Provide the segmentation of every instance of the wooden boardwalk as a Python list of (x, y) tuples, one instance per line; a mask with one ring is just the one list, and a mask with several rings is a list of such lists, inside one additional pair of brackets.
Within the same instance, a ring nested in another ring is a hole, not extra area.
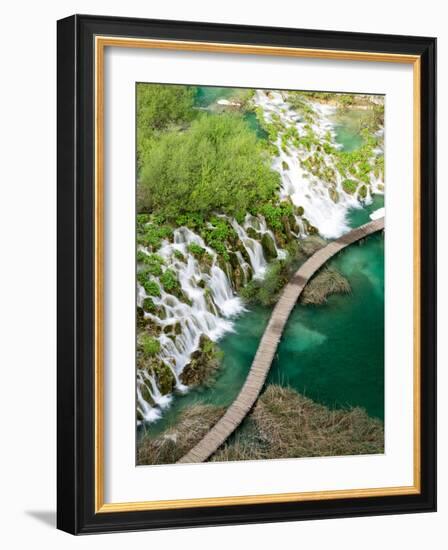
[(271, 315), (269, 322), (261, 339), (257, 351), (245, 382), (237, 397), (221, 418), (202, 439), (202, 440), (177, 462), (182, 463), (196, 463), (205, 461), (220, 447), (239, 425), (253, 406), (262, 389), (268, 373), (280, 339), (290, 314), (309, 279), (331, 258), (341, 250), (353, 243), (384, 228), (384, 218), (380, 218), (357, 228), (346, 234), (314, 253), (298, 270), (284, 289)]

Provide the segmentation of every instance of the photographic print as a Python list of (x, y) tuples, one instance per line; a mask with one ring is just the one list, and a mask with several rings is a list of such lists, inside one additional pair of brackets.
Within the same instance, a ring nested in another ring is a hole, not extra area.
[(384, 453), (384, 96), (333, 92), (254, 89), (142, 83), (136, 84), (136, 205), (136, 381), (137, 465), (376, 454)]

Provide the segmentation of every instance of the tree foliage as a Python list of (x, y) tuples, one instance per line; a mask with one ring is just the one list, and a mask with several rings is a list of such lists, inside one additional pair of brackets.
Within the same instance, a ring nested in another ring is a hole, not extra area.
[(181, 125), (191, 121), (195, 113), (193, 109), (194, 96), (195, 88), (188, 86), (164, 85), (141, 83), (137, 83), (137, 150), (139, 165), (143, 163), (146, 156), (150, 152), (155, 135), (173, 125)]
[(146, 157), (140, 171), (138, 206), (140, 211), (160, 213), (172, 220), (189, 212), (194, 212), (207, 217), (212, 211), (221, 211), (235, 216), (239, 213), (245, 213), (251, 206), (270, 199), (279, 185), (279, 175), (271, 169), (268, 155), (258, 141), (255, 134), (247, 125), (241, 116), (233, 114), (204, 115), (194, 120), (189, 128), (183, 132), (173, 131), (160, 134)]

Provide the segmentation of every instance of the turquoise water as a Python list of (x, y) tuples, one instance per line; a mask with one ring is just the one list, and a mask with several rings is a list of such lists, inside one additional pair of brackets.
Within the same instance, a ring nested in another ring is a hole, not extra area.
[(355, 110), (355, 109), (347, 112), (342, 115), (340, 114), (336, 115), (335, 136), (336, 141), (342, 145), (344, 150), (348, 152), (353, 151), (360, 147), (363, 143), (363, 139), (360, 134), (361, 126), (361, 122), (366, 113), (364, 110)]
[(361, 406), (372, 416), (384, 419), (384, 241), (382, 235), (375, 235), (360, 244), (355, 244), (341, 253), (330, 263), (349, 280), (352, 290), (351, 295), (332, 295), (324, 306), (296, 306), (288, 322), (275, 359), (268, 376), (268, 383), (288, 385), (311, 398), (330, 407)]
[[(238, 94), (242, 90), (237, 88), (215, 87), (202, 86), (196, 88), (195, 105), (204, 109), (212, 106), (220, 99), (229, 99), (234, 98), (238, 101)], [(267, 139), (268, 136), (266, 131), (260, 125), (254, 112), (250, 111), (246, 111), (242, 114), (244, 119), (248, 125), (256, 134), (259, 139)]]
[(195, 104), (199, 107), (208, 107), (219, 99), (229, 99), (233, 95), (235, 95), (236, 89), (234, 88), (222, 87), (202, 86), (196, 88)]

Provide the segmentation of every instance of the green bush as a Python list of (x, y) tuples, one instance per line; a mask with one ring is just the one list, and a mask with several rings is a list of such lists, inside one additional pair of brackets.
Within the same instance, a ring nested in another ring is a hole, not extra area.
[(350, 179), (346, 179), (342, 181), (342, 186), (345, 192), (349, 194), (354, 194), (356, 191), (358, 184), (355, 180)]
[(181, 215), (190, 213), (194, 204), (194, 212), (207, 218), (213, 211), (219, 211), (233, 215), (243, 214), (252, 206), (270, 199), (278, 188), (280, 175), (270, 168), (270, 159), (252, 131), (241, 116), (233, 114), (221, 115), (204, 115), (194, 121), (188, 130), (182, 133), (176, 132), (167, 132), (159, 136), (141, 168), (139, 176), (139, 189), (138, 206), (140, 211), (151, 211), (155, 213), (162, 213), (172, 220), (177, 220)]
[(139, 338), (140, 347), (143, 353), (146, 357), (150, 357), (156, 355), (160, 350), (160, 341), (155, 338), (145, 333), (142, 333)]
[(137, 153), (139, 164), (142, 164), (154, 144), (154, 139), (157, 133), (174, 124), (182, 124), (188, 122), (194, 117), (195, 113), (193, 109), (194, 99), (194, 88), (189, 86), (163, 85), (144, 83), (137, 83)]
[(159, 280), (163, 287), (166, 292), (173, 293), (173, 291), (177, 291), (180, 287), (179, 282), (176, 275), (174, 271), (167, 269), (162, 275)]
[(190, 243), (187, 248), (190, 253), (197, 257), (201, 257), (204, 254), (205, 250), (204, 248), (199, 245), (195, 243)]
[(162, 266), (164, 262), (163, 258), (156, 254), (147, 254), (142, 251), (137, 251), (137, 262), (144, 264), (144, 268), (143, 271), (151, 274), (158, 277), (162, 274)]
[(150, 280), (147, 280), (142, 283), (141, 283), (146, 292), (149, 296), (153, 296), (160, 297), (161, 295), (160, 288), (158, 284), (154, 281)]

